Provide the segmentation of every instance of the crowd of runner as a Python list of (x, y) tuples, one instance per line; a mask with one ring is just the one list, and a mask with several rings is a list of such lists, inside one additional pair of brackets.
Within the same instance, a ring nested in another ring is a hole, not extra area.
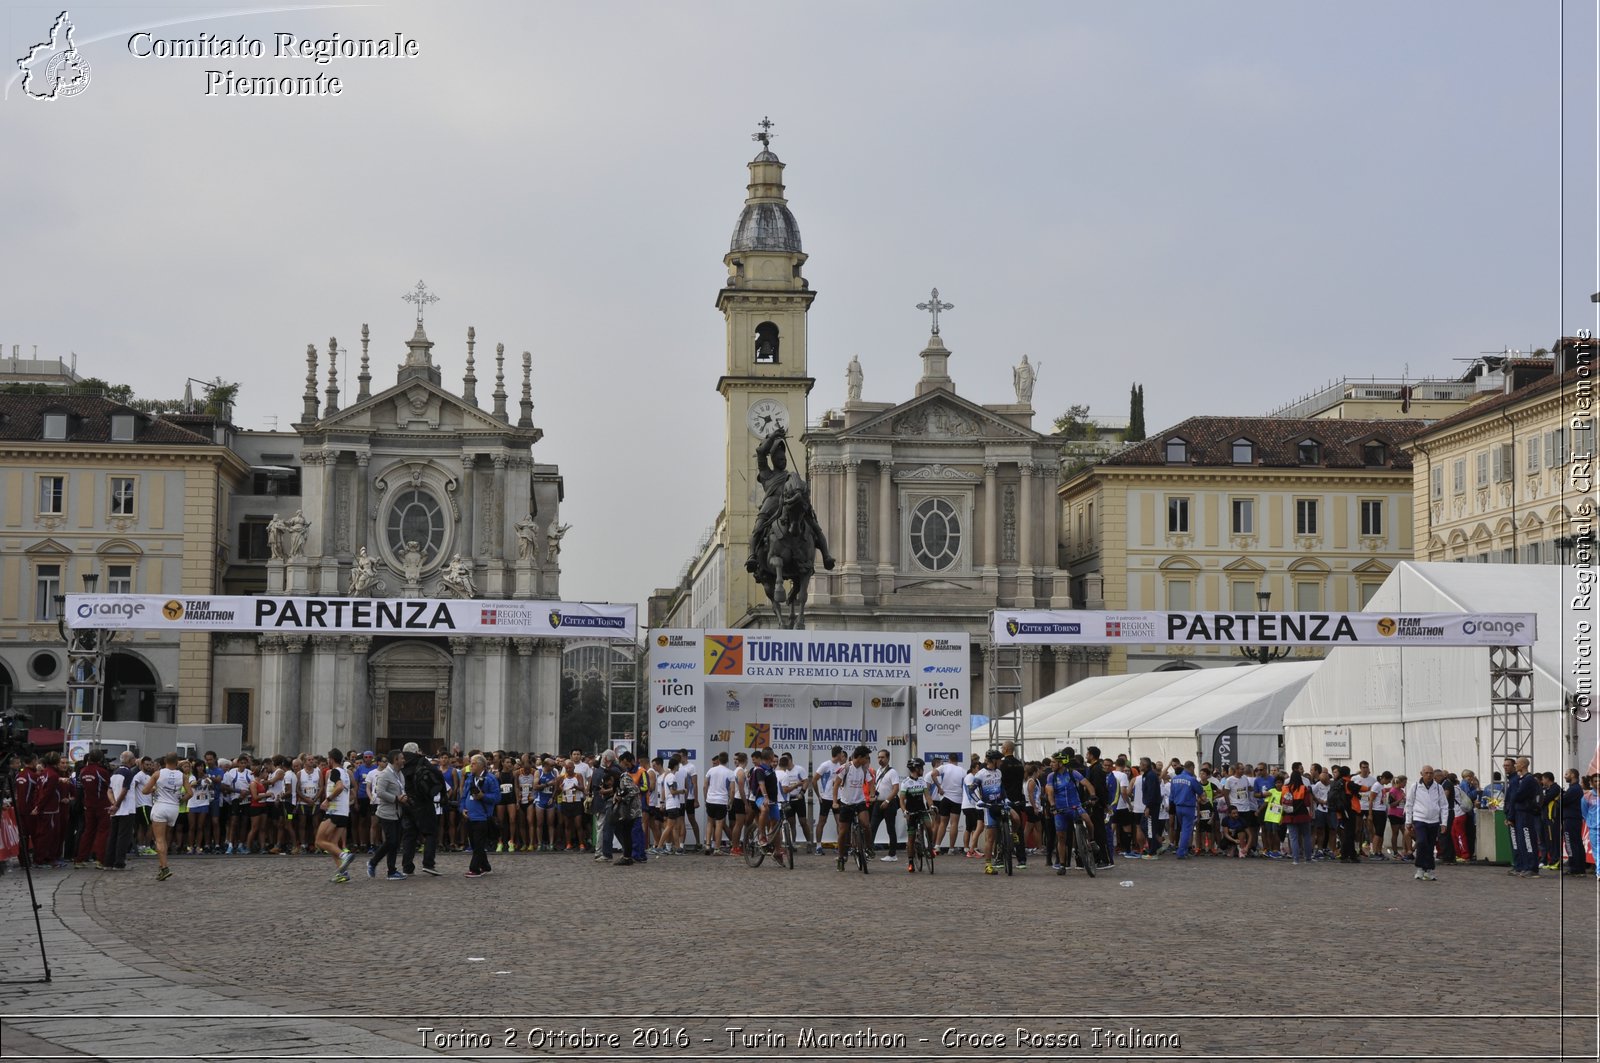
[(172, 856), (327, 854), (335, 863), (334, 881), (344, 882), (355, 859), (365, 855), (367, 875), (403, 879), (417, 870), (434, 875), (436, 851), (473, 851), (468, 877), (491, 874), (491, 853), (583, 853), (624, 866), (668, 854), (739, 855), (762, 817), (791, 823), (798, 848), (822, 855), (830, 838), (848, 837), (854, 821), (888, 842), (877, 859), (917, 870), (901, 842), (902, 829), (914, 822), (937, 856), (976, 859), (993, 874), (996, 817), (1010, 818), (1019, 868), (1033, 855), (1064, 875), (1073, 861), (1072, 832), (1086, 831), (1096, 870), (1123, 860), (1217, 857), (1315, 862), (1412, 861), (1416, 879), (1432, 880), (1435, 864), (1479, 856), (1476, 808), (1505, 810), (1515, 876), (1538, 877), (1542, 871), (1591, 872), (1583, 838), (1600, 836), (1600, 776), (1532, 772), (1527, 759), (1507, 760), (1486, 785), (1469, 769), (1455, 774), (1424, 766), (1416, 779), (1359, 765), (1233, 765), (1102, 757), (1097, 747), (1024, 762), (1009, 743), (980, 757), (910, 760), (904, 772), (892, 766), (889, 751), (838, 747), (812, 771), (771, 750), (715, 754), (703, 774), (685, 752), (636, 760), (631, 751), (560, 755), (472, 751), (426, 756), (412, 744), (402, 751), (289, 755), (142, 759), (126, 753), (113, 765), (98, 750), (70, 769), (58, 753), (17, 758), (7, 769), (14, 780), (13, 808), (34, 867), (125, 869), (129, 855), (156, 855), (159, 879), (170, 878)]

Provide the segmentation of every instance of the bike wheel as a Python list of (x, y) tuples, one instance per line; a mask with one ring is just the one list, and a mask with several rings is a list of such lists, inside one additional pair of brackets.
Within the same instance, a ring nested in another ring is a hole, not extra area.
[(785, 817), (781, 834), (784, 855), (783, 865), (792, 870), (795, 865), (796, 852), (795, 827), (791, 820)]
[(864, 874), (869, 873), (871, 856), (871, 849), (866, 830), (858, 822), (852, 832), (855, 844), (856, 856), (860, 871)]
[(758, 868), (762, 863), (766, 855), (758, 828), (752, 825), (746, 829), (743, 847), (743, 855), (748, 868)]
[(849, 841), (852, 831), (839, 830), (836, 837), (836, 855), (837, 871), (844, 872), (849, 854)]
[(1086, 829), (1081, 823), (1074, 826), (1074, 851), (1077, 860), (1090, 878), (1095, 877), (1094, 856), (1088, 838)]
[(1000, 835), (997, 843), (1003, 851), (1002, 859), (1004, 872), (1007, 876), (1013, 875), (1014, 861), (1012, 825), (1008, 814), (1001, 820)]
[(923, 869), (930, 875), (935, 873), (937, 862), (936, 851), (931, 830), (924, 821), (920, 832)]

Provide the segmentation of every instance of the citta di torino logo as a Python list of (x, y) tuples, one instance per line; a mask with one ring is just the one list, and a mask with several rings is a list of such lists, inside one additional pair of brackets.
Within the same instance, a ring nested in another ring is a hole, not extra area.
[(33, 45), (17, 60), (17, 66), (22, 73), (21, 88), (28, 98), (50, 102), (79, 95), (88, 87), (91, 75), (90, 66), (77, 49), (73, 40), (75, 28), (68, 11), (63, 10), (51, 26), (48, 39)]

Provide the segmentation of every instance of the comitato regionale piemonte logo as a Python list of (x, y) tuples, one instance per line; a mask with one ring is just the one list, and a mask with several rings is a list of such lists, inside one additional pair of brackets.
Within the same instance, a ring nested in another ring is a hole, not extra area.
[(67, 11), (63, 10), (51, 26), (48, 39), (33, 45), (16, 61), (22, 73), (21, 87), (26, 96), (37, 100), (52, 101), (81, 94), (89, 86), (91, 68), (73, 43), (74, 26)]

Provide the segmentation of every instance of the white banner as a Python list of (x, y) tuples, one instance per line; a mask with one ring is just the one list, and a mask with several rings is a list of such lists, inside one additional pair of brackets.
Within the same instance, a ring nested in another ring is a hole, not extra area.
[(64, 614), (68, 624), (78, 628), (301, 633), (332, 632), (405, 636), (472, 635), (636, 639), (637, 606), (520, 600), (343, 598), (339, 597), (225, 596), (172, 597), (156, 595), (100, 594), (68, 594)]
[(1536, 614), (1519, 613), (1462, 613), (1394, 614), (1350, 612), (1118, 612), (1031, 610), (994, 612), (991, 637), (996, 644), (1069, 644), (1092, 645), (1134, 644), (1319, 646), (1463, 646), (1530, 645), (1536, 640)]

